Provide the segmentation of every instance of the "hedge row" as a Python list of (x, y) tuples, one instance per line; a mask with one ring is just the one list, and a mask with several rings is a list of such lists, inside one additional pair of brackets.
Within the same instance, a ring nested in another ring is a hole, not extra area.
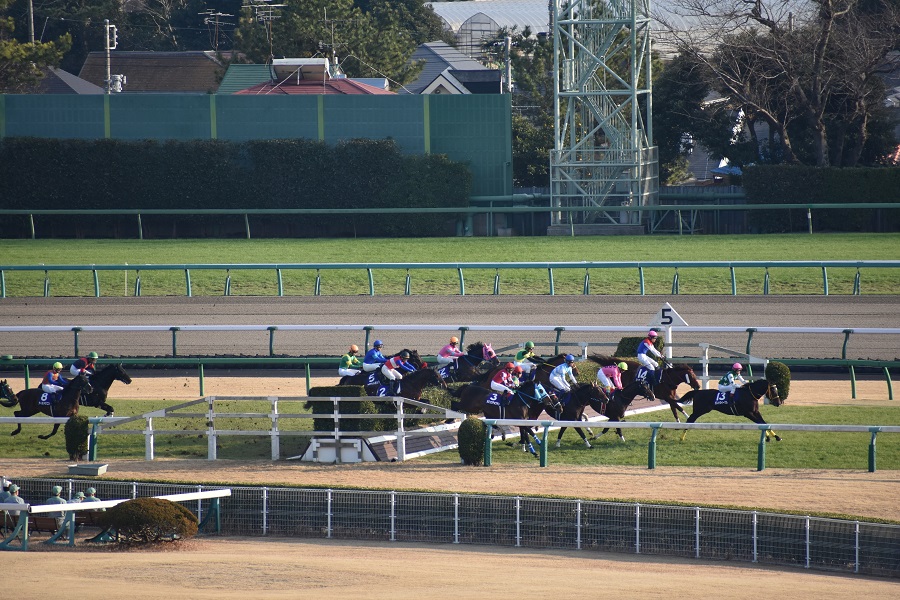
[[(804, 166), (770, 165), (758, 165), (745, 168), (743, 182), (747, 202), (753, 204), (831, 203), (898, 203), (898, 210), (817, 209), (813, 211), (813, 226), (815, 231), (895, 231), (900, 229), (900, 168), (820, 168)], [(764, 233), (799, 232), (807, 231), (808, 227), (806, 210), (794, 210), (752, 211), (748, 213), (748, 224), (752, 231)]]
[[(250, 209), (467, 207), (471, 188), (471, 174), (466, 165), (448, 160), (444, 155), (404, 155), (393, 140), (355, 139), (330, 146), (322, 142), (301, 139), (236, 142), (218, 141), (145, 141), (8, 138), (0, 140), (0, 209)], [(418, 215), (413, 211), (404, 215), (337, 217), (332, 215), (260, 217), (254, 219), (254, 236), (278, 235), (311, 236), (421, 236), (446, 234), (451, 215)], [(145, 227), (158, 236), (244, 235), (242, 217), (188, 217), (145, 218)], [(50, 223), (55, 237), (137, 237), (135, 218), (98, 217), (70, 219), (54, 217)]]

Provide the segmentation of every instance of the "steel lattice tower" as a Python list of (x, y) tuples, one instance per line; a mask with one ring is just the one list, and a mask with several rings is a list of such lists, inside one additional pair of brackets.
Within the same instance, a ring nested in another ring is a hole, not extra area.
[(597, 223), (616, 224), (639, 223), (641, 213), (614, 211), (612, 207), (655, 204), (658, 194), (658, 159), (652, 136), (650, 0), (553, 0), (555, 145), (550, 157), (552, 202), (554, 207), (611, 207), (609, 212), (554, 212), (552, 223)]

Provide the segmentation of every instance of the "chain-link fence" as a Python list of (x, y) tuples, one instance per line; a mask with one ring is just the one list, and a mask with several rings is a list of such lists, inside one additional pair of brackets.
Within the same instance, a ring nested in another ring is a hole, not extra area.
[[(386, 541), (475, 544), (499, 546), (631, 553), (739, 561), (884, 576), (900, 576), (900, 526), (750, 511), (567, 499), (408, 492), (289, 488), (283, 487), (232, 487), (232, 497), (222, 499), (222, 534), (260, 536), (266, 535)], [(27, 503), (41, 504), (53, 485), (62, 485), (65, 498), (92, 485), (103, 500), (203, 491), (225, 487), (55, 479), (17, 479)], [(202, 519), (208, 501), (190, 501), (185, 504)]]

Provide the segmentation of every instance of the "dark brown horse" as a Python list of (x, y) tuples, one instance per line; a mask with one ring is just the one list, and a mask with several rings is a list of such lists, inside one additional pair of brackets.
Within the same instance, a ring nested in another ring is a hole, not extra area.
[[(783, 404), (776, 385), (764, 379), (759, 379), (736, 389), (733, 397), (729, 398), (727, 393), (719, 400), (719, 390), (708, 390), (690, 391), (682, 397), (682, 402), (693, 401), (693, 410), (686, 422), (693, 423), (700, 417), (712, 411), (717, 411), (725, 414), (744, 417), (758, 424), (767, 424), (759, 412), (759, 401), (764, 397), (768, 397), (772, 404), (777, 407)], [(766, 442), (773, 436), (779, 442), (782, 438), (770, 430), (766, 430)], [(687, 433), (686, 429), (682, 435), (682, 441)]]
[[(552, 358), (545, 360), (539, 357), (535, 357), (531, 361), (535, 363), (531, 378), (542, 385), (549, 391), (552, 387), (549, 383), (549, 375), (555, 367), (565, 362), (565, 358), (566, 354), (560, 354)], [(491, 370), (484, 375), (476, 378), (473, 383), (489, 389), (491, 381), (496, 374), (505, 367), (501, 365)], [(573, 375), (578, 376), (578, 371), (577, 366), (573, 366)]]
[(471, 381), (493, 367), (499, 365), (499, 360), (491, 345), (478, 341), (466, 347), (467, 353), (454, 361), (457, 367), (453, 368), (451, 364), (439, 367), (439, 372), (446, 381), (453, 382), (462, 382)]
[[(64, 388), (58, 401), (51, 404), (39, 404), (41, 397), (44, 393), (41, 388), (33, 388), (24, 390), (14, 395), (6, 380), (0, 381), (0, 394), (6, 401), (0, 399), (0, 404), (10, 408), (18, 404), (21, 408), (13, 413), (15, 417), (28, 417), (38, 414), (43, 414), (53, 417), (70, 417), (78, 414), (79, 402), (83, 394), (89, 394), (93, 389), (87, 378), (83, 373), (70, 380)], [(50, 434), (37, 436), (42, 439), (47, 439), (57, 433), (59, 426), (57, 422)], [(14, 436), (21, 432), (21, 423), (17, 423), (17, 428), (10, 434)]]
[[(621, 390), (614, 392), (612, 398), (604, 405), (598, 406), (592, 403), (591, 407), (600, 414), (607, 417), (609, 422), (624, 421), (624, 416), (629, 406), (636, 396), (640, 395), (653, 401), (656, 400), (654, 393), (648, 384), (639, 380), (632, 382)], [(625, 441), (621, 428), (616, 428), (616, 433), (621, 441)], [(605, 427), (600, 434), (596, 435), (595, 439), (609, 431), (610, 427)]]
[[(376, 383), (382, 381), (381, 368), (380, 366), (373, 371), (367, 372), (363, 370), (358, 374), (351, 376), (343, 376), (339, 381), (339, 385), (359, 385), (368, 386)], [(422, 361), (417, 351), (415, 350), (404, 349), (390, 356), (398, 356), (404, 352), (408, 352), (410, 355), (408, 362), (418, 370), (428, 367), (426, 362)]]
[[(597, 384), (583, 383), (572, 386), (568, 401), (563, 407), (562, 411), (554, 416), (557, 420), (566, 421), (581, 421), (586, 407), (590, 405), (600, 414), (608, 401), (606, 394)], [(581, 427), (575, 429), (588, 449), (592, 447)], [(558, 433), (556, 447), (560, 448), (562, 436), (567, 427), (561, 427)]]
[[(681, 384), (687, 384), (694, 390), (699, 390), (701, 385), (693, 370), (689, 365), (682, 363), (672, 364), (662, 370), (659, 383), (652, 388), (657, 399), (668, 402), (676, 422), (681, 422), (679, 412), (687, 418), (687, 414), (679, 402), (682, 401), (676, 391)], [(622, 372), (622, 383), (623, 387), (632, 382), (641, 365), (636, 360), (619, 358), (602, 355), (590, 355), (590, 360), (604, 366), (625, 362), (629, 367), (627, 371)]]
[(386, 397), (394, 395), (403, 397), (409, 399), (419, 401), (425, 388), (430, 386), (435, 387), (440, 387), (446, 389), (446, 384), (439, 374), (435, 369), (427, 367), (411, 373), (404, 374), (402, 380), (399, 381), (400, 389), (396, 394), (392, 394), (388, 385), (379, 381), (374, 384), (364, 386), (368, 396)]
[(122, 364), (109, 365), (91, 375), (89, 379), (94, 391), (82, 395), (81, 404), (87, 407), (98, 408), (105, 411), (107, 416), (114, 416), (114, 409), (106, 402), (108, 395), (108, 391), (111, 385), (115, 381), (121, 381), (127, 385), (131, 384), (132, 380), (125, 370)]
[[(472, 414), (476, 412), (482, 412), (487, 419), (510, 419), (535, 420), (545, 411), (557, 411), (553, 399), (540, 384), (530, 381), (521, 385), (515, 392), (507, 405), (501, 405), (502, 395), (475, 385), (470, 385), (460, 390), (460, 402), (451, 402), (451, 408), (456, 405), (455, 409)], [(538, 441), (531, 426), (519, 426), (520, 442), (524, 450), (528, 451), (536, 457), (537, 453), (531, 443), (531, 439)], [(501, 438), (505, 440), (505, 432), (501, 429)]]

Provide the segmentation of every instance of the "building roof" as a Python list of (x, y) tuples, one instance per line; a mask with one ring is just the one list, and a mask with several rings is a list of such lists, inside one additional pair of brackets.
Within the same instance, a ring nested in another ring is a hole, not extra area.
[(217, 90), (216, 94), (232, 94), (258, 84), (272, 81), (274, 76), (270, 66), (266, 64), (236, 64), (234, 63), (229, 65), (227, 70)]
[[(487, 73), (496, 73), (499, 82), (500, 72), (488, 69), (479, 62), (471, 58), (444, 42), (437, 41), (423, 44), (418, 47), (411, 56), (410, 61), (424, 61), (424, 66), (418, 78), (405, 86), (398, 93), (420, 94), (434, 82), (444, 72), (450, 68), (456, 77), (458, 72), (468, 72), (479, 71)], [(457, 79), (466, 79), (465, 74)]]
[(72, 74), (57, 68), (49, 67), (44, 69), (45, 76), (35, 87), (31, 93), (40, 94), (105, 94), (105, 88), (93, 84)]
[(359, 95), (363, 94), (380, 95), (393, 95), (393, 92), (345, 78), (327, 79), (323, 81), (305, 80), (277, 83), (268, 81), (234, 93), (238, 95), (265, 95), (269, 94), (292, 95), (331, 95), (338, 94)]
[[(161, 52), (139, 51), (134, 52), (122, 51), (111, 51), (110, 56), (110, 74), (124, 74), (127, 78), (127, 84), (124, 89), (123, 93), (141, 92), (146, 93), (215, 93), (219, 86), (219, 80), (224, 69), (213, 51)], [(105, 86), (106, 72), (106, 60), (105, 51), (89, 52), (81, 71), (78, 76), (101, 87)]]
[(546, 0), (468, 0), (456, 2), (439, 1), (427, 3), (444, 22), (449, 29), (455, 33), (459, 31), (466, 21), (480, 13), (492, 20), (500, 27), (511, 28), (515, 25), (520, 32), (526, 26), (530, 27), (533, 34), (550, 31), (548, 4)]

